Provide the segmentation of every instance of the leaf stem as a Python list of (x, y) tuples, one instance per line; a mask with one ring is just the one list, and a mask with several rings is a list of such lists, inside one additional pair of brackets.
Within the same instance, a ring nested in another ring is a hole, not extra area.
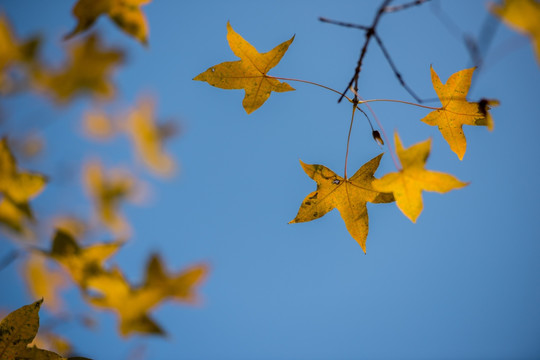
[(347, 138), (346, 152), (345, 156), (344, 175), (344, 179), (346, 182), (348, 178), (347, 173), (348, 156), (349, 150), (350, 139), (354, 120), (355, 111), (357, 107), (356, 102), (357, 104), (357, 100), (356, 100), (354, 101), (353, 102), (353, 106), (351, 119)]
[(419, 104), (400, 100), (388, 99), (369, 99), (365, 100), (362, 100), (357, 103), (362, 104), (372, 102), (390, 102), (401, 103), (405, 104), (424, 108), (434, 110), (441, 110), (441, 107), (432, 107)]

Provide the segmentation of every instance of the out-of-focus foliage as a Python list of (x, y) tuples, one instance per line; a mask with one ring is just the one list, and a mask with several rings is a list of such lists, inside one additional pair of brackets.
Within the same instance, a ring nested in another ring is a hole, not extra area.
[(89, 94), (99, 99), (111, 99), (115, 94), (115, 88), (110, 80), (110, 75), (114, 68), (123, 63), (124, 53), (117, 48), (105, 48), (98, 35), (93, 34), (70, 45), (68, 58), (64, 64), (56, 69), (40, 69), (33, 72), (34, 83), (40, 90), (51, 96), (57, 103), (66, 104), (80, 94)]
[(442, 108), (431, 112), (421, 120), (429, 125), (438, 126), (441, 133), (452, 149), (462, 161), (466, 148), (466, 139), (461, 126), (466, 125), (487, 126), (489, 130), (493, 130), (493, 121), (489, 112), (490, 106), (495, 106), (500, 103), (495, 100), (484, 100), (478, 103), (468, 102), (466, 99), (471, 83), (474, 68), (462, 70), (453, 74), (444, 85), (431, 66), (431, 76), (434, 88), (442, 104)]
[(146, 18), (140, 7), (151, 2), (151, 0), (79, 0), (75, 5), (73, 9), (73, 14), (77, 19), (77, 26), (64, 38), (68, 39), (90, 28), (101, 15), (108, 15), (117, 25), (121, 29), (145, 45), (148, 43), (148, 26)]
[(120, 322), (119, 326), (120, 332), (124, 337), (136, 333), (165, 334), (158, 324), (148, 316), (148, 312), (159, 305), (165, 300), (169, 299), (186, 302), (192, 302), (196, 301), (195, 289), (201, 282), (207, 273), (207, 265), (195, 265), (177, 274), (169, 275), (163, 268), (160, 258), (156, 255), (151, 255), (147, 265), (145, 282), (139, 286), (133, 286), (128, 283), (121, 271), (117, 267), (111, 270), (89, 278), (88, 287), (100, 295), (88, 295), (87, 300), (93, 305), (114, 311), (118, 314)]
[(194, 80), (204, 81), (213, 86), (225, 89), (245, 89), (245, 94), (243, 105), (245, 111), (249, 114), (259, 108), (269, 97), (272, 91), (279, 92), (285, 92), (295, 90), (291, 86), (267, 75), (268, 71), (277, 65), (294, 39), (294, 35), (291, 39), (282, 43), (267, 53), (260, 53), (237, 33), (233, 29), (229, 22), (227, 25), (227, 39), (231, 49), (241, 60), (238, 61), (226, 62), (213, 66), (204, 72), (195, 77)]
[(491, 3), (490, 10), (499, 17), (503, 22), (517, 31), (529, 37), (532, 43), (536, 56), (537, 61), (540, 65), (540, 3), (535, 0), (504, 0), (502, 5)]
[(414, 223), (423, 210), (422, 191), (430, 191), (443, 193), (466, 186), (468, 184), (460, 181), (453, 176), (448, 174), (427, 170), (424, 167), (430, 152), (431, 144), (431, 139), (422, 142), (405, 149), (396, 131), (395, 138), (396, 153), (401, 163), (402, 169), (396, 172), (388, 173), (381, 178), (373, 181), (373, 187), (377, 190), (383, 192), (390, 192), (394, 195), (398, 208)]
[(86, 188), (94, 203), (99, 221), (115, 234), (126, 235), (129, 233), (130, 229), (129, 225), (118, 209), (123, 201), (130, 199), (133, 194), (136, 184), (135, 178), (127, 172), (119, 169), (115, 169), (105, 172), (100, 163), (95, 160), (86, 164), (84, 172), (84, 177)]
[(320, 218), (334, 208), (338, 209), (350, 234), (360, 245), (366, 253), (366, 242), (369, 226), (367, 207), (367, 202), (376, 203), (386, 203), (394, 201), (393, 196), (388, 191), (382, 192), (374, 189), (372, 184), (375, 179), (374, 174), (378, 167), (382, 153), (362, 166), (350, 179), (342, 178), (326, 167), (321, 165), (311, 165), (300, 162), (307, 175), (317, 183), (317, 189), (304, 199), (296, 216), (290, 223), (306, 222)]
[(66, 278), (62, 272), (50, 268), (46, 258), (40, 254), (31, 252), (23, 265), (22, 272), (25, 276), (30, 294), (34, 298), (42, 298), (47, 299), (45, 306), (52, 312), (57, 314), (61, 312), (65, 306), (59, 294), (62, 288), (65, 288), (67, 284)]

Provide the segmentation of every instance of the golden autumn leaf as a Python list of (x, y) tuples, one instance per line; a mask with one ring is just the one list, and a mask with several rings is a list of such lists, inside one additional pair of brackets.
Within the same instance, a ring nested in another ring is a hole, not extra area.
[(442, 84), (440, 79), (431, 66), (431, 77), (434, 88), (442, 104), (441, 108), (433, 111), (421, 120), (427, 124), (433, 126), (437, 126), (452, 150), (456, 153), (461, 161), (466, 151), (466, 139), (462, 127), (464, 125), (487, 126), (489, 130), (493, 130), (493, 121), (489, 112), (490, 106), (496, 106), (500, 103), (496, 100), (483, 100), (477, 103), (467, 101), (466, 97), (470, 87), (474, 68), (466, 69), (462, 70), (451, 75), (446, 84)]
[(375, 179), (374, 174), (378, 167), (382, 153), (365, 164), (349, 179), (344, 179), (323, 165), (311, 165), (300, 162), (307, 175), (317, 183), (317, 189), (304, 199), (296, 216), (290, 223), (307, 222), (321, 217), (336, 207), (339, 211), (351, 236), (359, 243), (365, 253), (366, 251), (366, 242), (369, 226), (367, 207), (367, 202), (376, 203), (388, 203), (394, 201), (393, 196), (387, 191), (381, 192), (373, 188), (372, 183)]
[(151, 0), (78, 0), (73, 9), (73, 14), (77, 19), (77, 25), (70, 33), (65, 36), (65, 40), (89, 29), (101, 15), (107, 15), (119, 28), (145, 45), (148, 43), (148, 26), (146, 18), (140, 7), (151, 2)]
[(6, 71), (16, 65), (23, 65), (32, 63), (34, 60), (36, 51), (40, 42), (36, 37), (23, 42), (16, 38), (6, 17), (0, 13), (0, 91), (2, 92), (9, 93), (12, 86), (11, 81)]
[(28, 239), (33, 236), (33, 232), (29, 227), (28, 221), (33, 220), (33, 215), (31, 209), (27, 203), (16, 204), (7, 198), (5, 197), (0, 199), (0, 225), (10, 230), (24, 239)]
[(194, 80), (204, 81), (213, 86), (225, 89), (245, 89), (245, 94), (243, 105), (245, 111), (249, 114), (259, 108), (269, 97), (272, 91), (279, 92), (283, 92), (296, 90), (289, 85), (267, 75), (268, 71), (277, 65), (294, 39), (294, 36), (289, 40), (282, 43), (267, 53), (260, 53), (237, 33), (233, 29), (229, 23), (227, 23), (227, 37), (231, 51), (242, 60), (237, 61), (225, 62), (211, 67), (207, 70), (194, 78)]
[[(29, 305), (24, 306), (7, 315), (0, 323), (0, 359), (5, 360), (64, 360), (65, 358), (51, 351), (41, 349), (35, 346), (30, 347), (29, 345), (35, 338), (39, 328), (39, 311), (43, 298)], [(78, 359), (84, 360), (80, 356)]]
[(84, 171), (84, 180), (87, 191), (93, 200), (96, 208), (97, 215), (100, 221), (115, 234), (126, 235), (129, 231), (129, 225), (120, 213), (118, 208), (122, 202), (128, 199), (133, 195), (136, 184), (136, 180), (128, 173), (119, 169), (115, 169), (105, 172), (99, 162), (92, 161), (86, 164)]
[(425, 169), (425, 164), (429, 155), (431, 146), (431, 139), (416, 144), (406, 149), (402, 146), (401, 140), (396, 132), (395, 139), (396, 153), (401, 163), (402, 167), (400, 171), (387, 174), (381, 178), (373, 181), (373, 187), (379, 191), (393, 193), (398, 208), (414, 223), (423, 209), (422, 191), (429, 191), (443, 193), (466, 186), (468, 183), (462, 182), (451, 175), (439, 172), (431, 171)]
[(87, 232), (89, 227), (87, 223), (81, 219), (77, 217), (69, 215), (64, 215), (55, 217), (52, 222), (55, 229), (60, 230), (68, 234), (73, 238), (78, 239), (83, 237)]
[(60, 290), (66, 287), (66, 277), (59, 271), (51, 269), (43, 255), (32, 252), (23, 265), (22, 273), (26, 279), (26, 281), (31, 297), (36, 298), (42, 298), (47, 299), (45, 306), (54, 313), (60, 313), (63, 307), (63, 303), (59, 295)]
[(175, 275), (169, 276), (163, 269), (158, 257), (152, 256), (147, 265), (146, 279), (143, 285), (135, 287), (129, 284), (119, 269), (115, 268), (108, 272), (89, 278), (88, 287), (100, 295), (87, 295), (87, 299), (92, 305), (115, 311), (118, 315), (120, 320), (119, 329), (122, 336), (127, 336), (136, 332), (141, 333), (164, 334), (161, 328), (147, 313), (167, 299), (173, 299), (179, 301), (191, 301), (195, 300), (194, 288), (199, 285), (207, 271), (206, 265), (197, 265)]
[(498, 16), (503, 22), (515, 30), (529, 37), (533, 45), (537, 61), (540, 65), (540, 2), (533, 0), (503, 0), (503, 4), (501, 5), (493, 3), (490, 7), (491, 12)]
[(9, 147), (7, 138), (2, 138), (0, 141), (0, 193), (12, 201), (18, 204), (26, 203), (31, 199), (38, 195), (43, 189), (48, 179), (43, 175), (35, 173), (20, 171), (18, 169), (17, 163)]
[(57, 261), (68, 273), (71, 277), (73, 281), (83, 289), (87, 287), (87, 283), (90, 278), (97, 276), (105, 271), (103, 267), (106, 260), (115, 254), (116, 252), (123, 243), (119, 242), (100, 243), (83, 247), (79, 246), (73, 237), (68, 233), (61, 230), (57, 230), (54, 236), (52, 246), (50, 251), (45, 251), (42, 253)]
[(160, 127), (156, 122), (154, 112), (154, 101), (150, 98), (142, 98), (137, 107), (130, 112), (123, 126), (124, 130), (132, 140), (138, 157), (149, 170), (158, 175), (165, 176), (169, 176), (173, 173), (175, 166), (173, 159), (163, 150), (163, 140), (168, 134), (163, 131), (164, 127)]
[(109, 99), (113, 97), (115, 93), (115, 89), (109, 78), (111, 73), (114, 68), (123, 62), (124, 54), (121, 50), (114, 48), (110, 49), (104, 48), (98, 36), (94, 34), (72, 45), (69, 49), (68, 58), (64, 65), (55, 70), (44, 70), (36, 71), (33, 75), (36, 86), (43, 91), (50, 94), (59, 103), (63, 104), (67, 103), (79, 94), (89, 94), (101, 99)]

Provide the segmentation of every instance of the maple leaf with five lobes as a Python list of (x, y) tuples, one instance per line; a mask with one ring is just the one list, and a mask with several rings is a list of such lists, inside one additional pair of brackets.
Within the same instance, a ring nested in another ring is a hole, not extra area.
[(493, 121), (491, 116), (488, 111), (491, 106), (496, 106), (500, 103), (496, 100), (483, 100), (477, 103), (467, 101), (466, 97), (470, 87), (473, 73), (476, 68), (471, 68), (459, 71), (450, 76), (446, 84), (442, 84), (441, 80), (431, 66), (431, 77), (434, 88), (442, 104), (441, 108), (433, 111), (421, 120), (425, 123), (432, 126), (437, 126), (452, 150), (456, 153), (461, 161), (466, 151), (466, 139), (462, 127), (464, 125), (487, 126), (489, 130), (493, 130)]
[(499, 17), (502, 21), (515, 30), (529, 37), (533, 45), (537, 61), (540, 65), (540, 2), (533, 0), (503, 0), (502, 6), (498, 4), (490, 4), (490, 11)]
[(73, 9), (73, 14), (77, 19), (77, 25), (70, 33), (65, 36), (65, 39), (69, 39), (78, 34), (85, 31), (92, 26), (101, 15), (108, 15), (116, 24), (121, 29), (145, 45), (148, 43), (148, 26), (146, 18), (140, 7), (151, 2), (151, 0), (79, 0), (75, 5)]
[(462, 182), (453, 176), (445, 173), (427, 170), (424, 167), (430, 152), (431, 144), (431, 139), (416, 144), (406, 149), (402, 146), (401, 140), (396, 132), (395, 139), (396, 153), (401, 163), (402, 167), (400, 171), (387, 174), (381, 178), (373, 181), (373, 188), (382, 192), (390, 192), (394, 195), (398, 208), (414, 223), (423, 209), (422, 191), (429, 191), (443, 193), (466, 186), (468, 183)]
[(7, 138), (2, 138), (0, 141), (0, 194), (2, 194), (10, 200), (17, 204), (24, 204), (39, 194), (43, 189), (48, 179), (43, 175), (37, 173), (23, 172), (18, 170), (17, 163), (9, 147)]
[(379, 191), (373, 188), (372, 183), (375, 179), (374, 174), (378, 167), (382, 153), (365, 164), (349, 179), (344, 179), (323, 165), (311, 165), (300, 162), (307, 175), (317, 182), (317, 190), (309, 194), (302, 203), (296, 216), (290, 223), (307, 222), (321, 217), (336, 207), (339, 211), (351, 236), (359, 243), (365, 253), (366, 251), (366, 242), (369, 226), (367, 207), (367, 202), (376, 203), (388, 203), (395, 200), (391, 193)]
[(241, 60), (237, 61), (225, 62), (211, 67), (207, 70), (194, 78), (194, 80), (204, 81), (215, 87), (226, 89), (245, 89), (245, 95), (243, 105), (245, 111), (249, 114), (259, 108), (269, 97), (272, 91), (279, 92), (283, 92), (296, 90), (289, 85), (267, 75), (268, 71), (277, 65), (294, 39), (294, 35), (291, 39), (282, 43), (267, 53), (260, 53), (237, 33), (233, 29), (229, 22), (227, 24), (227, 38), (231, 49)]
[(207, 265), (195, 265), (181, 272), (177, 275), (168, 275), (163, 268), (160, 258), (156, 255), (152, 255), (147, 264), (146, 277), (143, 285), (135, 287), (128, 283), (119, 269), (115, 268), (111, 271), (103, 273), (89, 279), (89, 288), (100, 295), (86, 295), (87, 300), (93, 305), (113, 310), (117, 313), (120, 319), (119, 329), (122, 336), (127, 336), (135, 332), (143, 333), (164, 334), (164, 332), (158, 324), (149, 317), (148, 312), (165, 300), (171, 298), (178, 301), (191, 302), (195, 300), (194, 288), (202, 282), (207, 272)]

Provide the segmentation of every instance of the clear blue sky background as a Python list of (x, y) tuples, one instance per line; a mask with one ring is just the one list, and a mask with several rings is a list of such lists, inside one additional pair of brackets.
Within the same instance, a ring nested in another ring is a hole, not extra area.
[[(236, 60), (226, 41), (226, 21), (260, 51), (267, 51), (296, 34), (295, 41), (271, 75), (311, 80), (342, 90), (352, 75), (364, 37), (362, 32), (318, 22), (318, 16), (369, 25), (379, 1), (216, 1), (184, 2), (157, 0), (144, 7), (150, 26), (150, 46), (146, 49), (114, 27), (106, 17), (94, 26), (110, 44), (126, 48), (129, 62), (115, 73), (119, 97), (105, 108), (115, 113), (134, 105), (143, 93), (158, 97), (158, 118), (176, 118), (182, 133), (166, 145), (181, 169), (173, 180), (162, 180), (139, 171), (152, 188), (152, 201), (144, 206), (127, 205), (122, 208), (134, 228), (132, 239), (111, 261), (121, 266), (133, 282), (140, 281), (148, 252), (159, 251), (172, 271), (203, 260), (211, 265), (211, 274), (199, 291), (204, 301), (197, 308), (167, 302), (152, 314), (169, 334), (167, 338), (145, 337), (119, 338), (113, 313), (90, 310), (74, 288), (65, 295), (70, 311), (93, 314), (100, 324), (95, 332), (70, 321), (55, 328), (71, 340), (79, 354), (97, 359), (125, 359), (141, 350), (147, 359), (197, 359), (530, 358), (540, 357), (540, 231), (538, 225), (540, 70), (528, 40), (502, 25), (498, 26), (482, 72), (478, 73), (469, 99), (497, 98), (502, 105), (492, 111), (496, 129), (491, 133), (484, 127), (465, 127), (468, 145), (464, 161), (459, 161), (437, 130), (418, 121), (429, 111), (405, 105), (380, 103), (373, 106), (389, 134), (398, 129), (405, 146), (433, 137), (433, 145), (427, 168), (451, 173), (471, 185), (445, 195), (424, 192), (424, 211), (414, 225), (393, 205), (368, 205), (370, 224), (366, 255), (348, 233), (337, 210), (311, 223), (288, 225), (304, 197), (315, 188), (315, 183), (303, 173), (298, 161), (320, 163), (342, 174), (350, 110), (346, 103), (337, 104), (335, 94), (294, 82), (295, 92), (272, 95), (266, 104), (248, 117), (241, 106), (243, 91), (225, 91), (191, 79), (214, 64)], [(91, 209), (79, 182), (81, 162), (97, 155), (109, 166), (132, 162), (131, 149), (127, 142), (97, 143), (87, 139), (81, 132), (81, 113), (94, 105), (85, 97), (66, 108), (57, 108), (40, 96), (31, 94), (1, 100), (2, 112), (10, 125), (2, 127), (2, 135), (15, 128), (18, 135), (36, 127), (48, 141), (45, 153), (38, 161), (23, 163), (22, 167), (54, 173), (49, 188), (33, 202), (39, 217), (49, 219), (58, 212), (90, 216)], [(428, 4), (383, 17), (378, 31), (408, 84), (423, 98), (434, 98), (429, 69), (431, 64), (444, 82), (454, 72), (472, 66), (460, 35), (447, 30)], [(76, 23), (70, 12), (75, 1), (10, 1), (0, 3), (20, 37), (40, 33), (45, 37), (45, 56), (51, 63), (62, 60), (63, 37)], [(359, 81), (362, 97), (412, 100), (397, 81), (378, 48), (372, 43)], [(485, 1), (440, 3), (441, 7), (462, 32), (477, 36), (487, 15)], [(0, 304), (7, 312), (32, 301), (14, 264), (0, 272)], [(353, 129), (349, 163), (351, 173), (380, 152), (363, 117), (358, 117)], [(384, 155), (377, 177), (394, 170), (389, 154)], [(2, 255), (14, 246), (2, 235)], [(105, 233), (92, 240), (111, 240)]]

